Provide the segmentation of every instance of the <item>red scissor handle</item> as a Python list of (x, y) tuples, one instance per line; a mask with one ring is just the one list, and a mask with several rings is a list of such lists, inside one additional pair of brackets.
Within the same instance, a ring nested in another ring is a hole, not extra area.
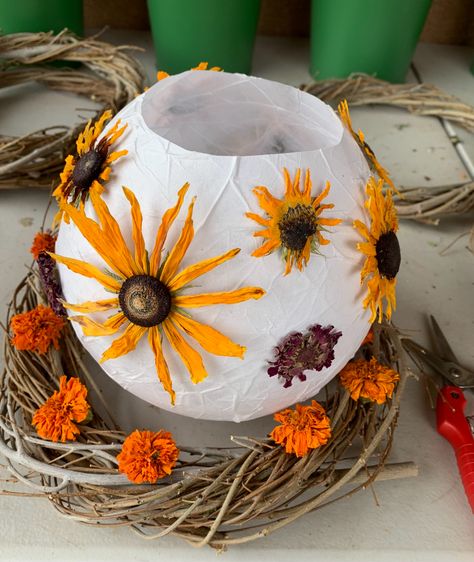
[(466, 495), (473, 513), (474, 513), (474, 438), (467, 420), (464, 413), (466, 403), (466, 399), (461, 389), (454, 386), (446, 386), (442, 388), (438, 397), (436, 410), (437, 416), (437, 429), (439, 433), (449, 441), (455, 452), (459, 469)]

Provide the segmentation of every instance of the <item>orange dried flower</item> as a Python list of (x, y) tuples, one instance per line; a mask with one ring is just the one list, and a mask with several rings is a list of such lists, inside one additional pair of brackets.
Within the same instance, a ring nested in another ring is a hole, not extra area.
[(339, 374), (341, 385), (349, 391), (352, 399), (356, 400), (363, 398), (382, 404), (385, 402), (387, 397), (391, 398), (396, 384), (400, 378), (398, 373), (394, 370), (381, 364), (373, 357), (369, 361), (362, 359), (350, 361)]
[(298, 457), (302, 457), (306, 455), (310, 449), (314, 449), (326, 444), (331, 436), (330, 421), (324, 408), (317, 402), (313, 400), (310, 407), (299, 404), (296, 405), (296, 409), (286, 409), (275, 414), (274, 419), (282, 424), (273, 429), (270, 436), (275, 442), (285, 447), (286, 453), (294, 453)]
[(82, 384), (78, 378), (70, 378), (68, 381), (66, 376), (60, 377), (60, 389), (53, 394), (35, 413), (32, 420), (32, 424), (36, 427), (37, 432), (40, 437), (56, 442), (59, 441), (64, 442), (68, 440), (75, 440), (80, 431), (76, 424), (84, 422), (89, 418), (90, 412), (90, 407), (86, 400), (87, 392), (87, 388)]
[(55, 248), (55, 245), (57, 237), (53, 235), (49, 230), (45, 232), (41, 231), (36, 234), (31, 247), (30, 251), (33, 256), (36, 261), (39, 255), (44, 252), (53, 252)]
[(119, 464), (119, 471), (126, 474), (129, 480), (137, 484), (146, 483), (154, 483), (159, 479), (171, 474), (173, 468), (179, 456), (179, 451), (172, 437), (171, 433), (161, 430), (157, 432), (136, 430), (125, 439), (121, 451), (117, 457)]
[(14, 335), (11, 341), (15, 348), (21, 351), (25, 350), (43, 354), (47, 352), (52, 343), (57, 350), (59, 347), (59, 340), (61, 331), (65, 324), (65, 319), (57, 316), (51, 308), (39, 304), (37, 307), (29, 311), (15, 315), (11, 318), (10, 325)]

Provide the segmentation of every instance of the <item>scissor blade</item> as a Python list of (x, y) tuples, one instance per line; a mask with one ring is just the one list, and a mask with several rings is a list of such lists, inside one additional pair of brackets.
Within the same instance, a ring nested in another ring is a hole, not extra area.
[(448, 362), (458, 363), (457, 359), (441, 329), (439, 325), (434, 316), (430, 315), (430, 318), (434, 335), (436, 339), (437, 348), (437, 352), (440, 358)]
[(407, 351), (411, 352), (438, 374), (442, 376), (445, 381), (445, 375), (444, 364), (437, 355), (435, 355), (429, 350), (412, 340), (408, 339), (403, 339), (403, 345)]

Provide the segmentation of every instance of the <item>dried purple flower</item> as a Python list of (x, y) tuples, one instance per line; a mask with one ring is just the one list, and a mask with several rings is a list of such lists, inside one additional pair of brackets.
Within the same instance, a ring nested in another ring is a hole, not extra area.
[(40, 278), (49, 304), (53, 311), (59, 316), (65, 316), (67, 315), (66, 311), (61, 302), (62, 296), (62, 291), (56, 277), (56, 263), (47, 252), (41, 252), (37, 258), (38, 269)]
[(269, 376), (279, 376), (284, 384), (285, 389), (292, 385), (293, 378), (297, 377), (302, 381), (306, 380), (305, 370), (313, 370), (320, 371), (324, 367), (329, 367), (334, 359), (334, 348), (342, 332), (334, 331), (334, 326), (330, 325), (325, 327), (316, 324), (309, 327), (307, 333), (295, 332), (291, 333), (285, 337), (275, 349), (275, 361), (269, 362), (271, 366), (267, 370)]

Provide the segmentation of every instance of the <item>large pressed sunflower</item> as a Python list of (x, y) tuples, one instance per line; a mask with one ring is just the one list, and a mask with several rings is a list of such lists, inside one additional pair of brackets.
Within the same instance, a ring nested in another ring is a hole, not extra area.
[(326, 182), (325, 189), (316, 197), (312, 197), (312, 185), (309, 168), (306, 170), (303, 190), (300, 189), (300, 182), (301, 170), (297, 169), (294, 180), (291, 180), (288, 170), (284, 168), (285, 192), (283, 199), (275, 198), (265, 186), (258, 186), (253, 189), (260, 206), (267, 213), (265, 217), (249, 212), (245, 215), (265, 228), (255, 232), (253, 236), (265, 238), (265, 242), (251, 254), (256, 257), (263, 257), (281, 247), (285, 264), (285, 275), (289, 274), (294, 264), (301, 271), (303, 267), (307, 265), (311, 252), (317, 252), (319, 245), (328, 245), (330, 241), (321, 236), (325, 226), (333, 226), (340, 223), (342, 219), (332, 218), (324, 218), (320, 216), (324, 210), (333, 208), (334, 204), (321, 204), (322, 200), (327, 196), (330, 190), (330, 183)]
[(165, 212), (157, 232), (153, 250), (148, 258), (142, 231), (142, 213), (138, 202), (133, 192), (124, 187), (124, 193), (131, 206), (132, 230), (134, 245), (134, 255), (129, 251), (119, 226), (103, 200), (96, 191), (91, 192), (91, 200), (99, 221), (86, 217), (82, 203), (78, 209), (70, 204), (63, 204), (64, 209), (82, 234), (110, 268), (110, 273), (80, 260), (52, 254), (53, 258), (75, 272), (97, 280), (107, 290), (116, 294), (114, 298), (79, 304), (64, 304), (72, 311), (86, 313), (119, 309), (102, 324), (84, 315), (71, 316), (71, 320), (81, 324), (85, 336), (106, 336), (115, 334), (125, 324), (125, 330), (102, 355), (101, 362), (122, 356), (134, 350), (142, 336), (147, 333), (149, 344), (154, 353), (157, 374), (165, 390), (169, 393), (174, 405), (175, 396), (169, 371), (163, 352), (162, 341), (164, 336), (183, 362), (195, 384), (202, 381), (207, 375), (201, 356), (188, 342), (183, 334), (191, 337), (211, 354), (243, 358), (245, 348), (235, 343), (215, 329), (191, 318), (185, 310), (211, 305), (232, 304), (262, 297), (265, 291), (257, 287), (245, 287), (231, 291), (199, 294), (182, 294), (187, 285), (197, 278), (236, 256), (240, 250), (236, 248), (218, 256), (207, 259), (178, 271), (181, 263), (194, 236), (192, 216), (194, 201), (190, 204), (185, 222), (178, 240), (166, 257), (162, 258), (163, 248), (170, 228), (179, 213), (189, 184), (185, 184), (179, 191), (176, 205)]
[(338, 110), (341, 120), (349, 130), (352, 136), (362, 150), (372, 172), (375, 173), (398, 194), (400, 193), (395, 186), (387, 171), (378, 161), (373, 151), (366, 141), (364, 133), (359, 129), (358, 133), (355, 132), (352, 126), (352, 122), (349, 111), (347, 100), (343, 100), (338, 106)]
[[(64, 168), (60, 176), (60, 183), (53, 193), (59, 204), (66, 202), (76, 205), (80, 202), (84, 202), (90, 193), (94, 192), (99, 194), (103, 192), (103, 183), (109, 179), (111, 171), (110, 165), (119, 158), (127, 154), (127, 149), (109, 153), (114, 142), (123, 134), (127, 125), (120, 127), (120, 118), (115, 124), (98, 142), (97, 139), (102, 132), (105, 124), (112, 116), (112, 112), (107, 109), (94, 124), (90, 120), (84, 129), (79, 135), (76, 142), (76, 155), (67, 155)], [(60, 210), (59, 218), (63, 215)]]
[(354, 226), (366, 241), (358, 244), (358, 249), (367, 256), (361, 274), (361, 284), (367, 280), (368, 293), (363, 303), (364, 308), (370, 307), (372, 314), (369, 322), (374, 322), (378, 314), (378, 321), (381, 322), (383, 317), (383, 301), (386, 300), (386, 315), (389, 320), (393, 311), (396, 307), (396, 276), (399, 270), (401, 259), (400, 247), (396, 234), (398, 227), (398, 219), (391, 192), (383, 193), (383, 178), (377, 181), (370, 176), (366, 188), (367, 199), (365, 205), (370, 215), (371, 224), (369, 228), (359, 220), (354, 221)]

